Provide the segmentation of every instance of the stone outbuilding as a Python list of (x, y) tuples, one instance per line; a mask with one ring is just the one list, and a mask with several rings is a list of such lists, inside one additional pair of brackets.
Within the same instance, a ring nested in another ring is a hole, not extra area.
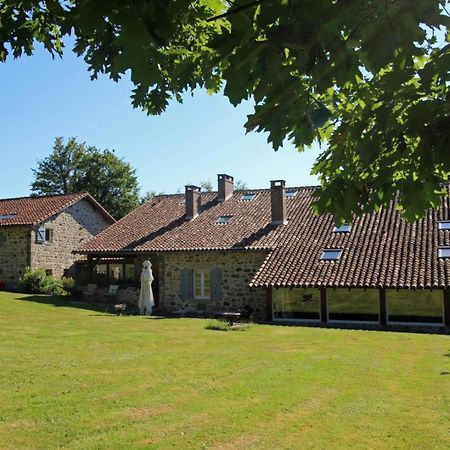
[(273, 180), (269, 189), (235, 190), (232, 176), (219, 174), (217, 192), (202, 192), (197, 186), (186, 186), (185, 194), (156, 196), (79, 248), (80, 253), (87, 256), (92, 268), (92, 280), (100, 285), (120, 284), (118, 300), (137, 301), (139, 276), (144, 259), (152, 261), (155, 278), (154, 289), (159, 307), (166, 312), (213, 311), (231, 312), (251, 308), (256, 320), (284, 323), (361, 323), (375, 326), (422, 325), (437, 327), (450, 327), (450, 199), (445, 196), (439, 209), (426, 211), (426, 218), (411, 224), (402, 219), (395, 202), (375, 213), (367, 213), (346, 224), (335, 224), (332, 215), (315, 216), (313, 208), (317, 187), (286, 187), (284, 180)]
[(6, 199), (0, 199), (0, 286), (11, 287), (16, 287), (27, 266), (33, 269), (41, 268), (46, 270), (47, 274), (57, 277), (76, 275), (77, 262), (82, 258), (73, 253), (75, 249), (114, 223), (114, 218), (88, 193), (29, 197)]

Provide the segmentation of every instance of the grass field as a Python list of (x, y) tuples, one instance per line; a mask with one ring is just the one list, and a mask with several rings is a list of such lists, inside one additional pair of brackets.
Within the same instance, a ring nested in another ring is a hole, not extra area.
[(170, 448), (270, 449), (347, 448), (450, 449), (450, 336), (254, 325), (244, 331), (227, 332), (204, 329), (207, 321), (191, 319), (161, 319), (137, 317), (119, 317), (71, 306), (66, 301), (44, 297), (0, 293), (0, 449), (71, 448), (83, 449)]

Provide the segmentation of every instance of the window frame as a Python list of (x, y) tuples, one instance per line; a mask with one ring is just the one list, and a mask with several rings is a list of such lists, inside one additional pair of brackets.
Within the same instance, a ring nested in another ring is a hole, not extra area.
[[(350, 233), (352, 228), (352, 224), (348, 223), (343, 223), (343, 224), (339, 226), (335, 225), (333, 229), (333, 233), (341, 233), (345, 234), (346, 233)], [(341, 228), (346, 227), (343, 229)]]
[(17, 215), (16, 213), (7, 213), (3, 214), (0, 214), (0, 221), (13, 219), (18, 216)]
[[(341, 258), (343, 253), (343, 249), (339, 249), (325, 248), (327, 249), (323, 249), (320, 259), (322, 261), (339, 261)], [(327, 252), (331, 252), (338, 253), (337, 257), (333, 258), (325, 257)]]
[(291, 199), (295, 197), (297, 195), (298, 191), (299, 190), (289, 190), (291, 191), (286, 191), (285, 194), (285, 198), (287, 199)]
[[(439, 246), (438, 249), (438, 255), (439, 259), (445, 259), (450, 258), (450, 246)], [(444, 252), (442, 251), (446, 251), (447, 253), (446, 255), (442, 253)]]
[[(438, 229), (443, 231), (448, 230), (450, 230), (450, 220), (441, 220), (439, 221), (438, 222)], [(442, 225), (446, 225), (449, 227), (442, 227)]]
[(54, 232), (53, 228), (49, 228), (45, 227), (45, 238), (44, 242), (47, 243), (52, 243), (53, 241), (54, 236)]
[[(211, 285), (212, 281), (211, 272), (209, 269), (199, 268), (194, 268), (192, 271), (192, 277), (193, 281), (192, 288), (193, 292), (192, 292), (194, 300), (211, 300)], [(196, 274), (200, 274), (200, 286), (197, 286)], [(208, 288), (205, 284), (206, 277), (209, 277), (209, 284)], [(197, 287), (200, 287), (200, 295), (197, 295)]]
[(222, 216), (218, 216), (216, 223), (220, 225), (225, 225), (229, 223), (231, 221), (232, 217), (231, 215), (220, 215)]
[[(242, 194), (241, 199), (241, 201), (250, 202), (248, 201), (253, 201), (256, 196), (256, 193), (253, 193), (250, 192)], [(244, 198), (246, 197), (250, 197), (251, 195), (251, 198)]]
[[(124, 280), (124, 264), (122, 263), (110, 263), (106, 266), (108, 266), (108, 281), (111, 282), (123, 282)], [(119, 277), (117, 278), (113, 277), (113, 273), (115, 268), (119, 268)]]

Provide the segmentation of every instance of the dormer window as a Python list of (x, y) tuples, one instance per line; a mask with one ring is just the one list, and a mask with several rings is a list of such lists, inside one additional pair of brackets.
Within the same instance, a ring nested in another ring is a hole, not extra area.
[(328, 261), (334, 261), (339, 260), (342, 254), (342, 249), (324, 249), (320, 258), (321, 260)]
[(217, 223), (220, 224), (228, 224), (230, 221), (232, 217), (233, 216), (227, 215), (223, 215), (225, 216), (219, 216), (217, 220)]
[(287, 191), (285, 194), (285, 196), (287, 199), (292, 198), (294, 198), (296, 195), (298, 191)]
[(442, 220), (444, 221), (439, 221), (439, 230), (450, 230), (450, 220)]
[(450, 247), (440, 247), (439, 250), (439, 258), (450, 258)]
[(334, 227), (333, 232), (338, 233), (349, 233), (351, 230), (351, 224), (345, 223)]
[(256, 194), (252, 193), (246, 193), (242, 195), (241, 200), (242, 201), (252, 201), (254, 198)]

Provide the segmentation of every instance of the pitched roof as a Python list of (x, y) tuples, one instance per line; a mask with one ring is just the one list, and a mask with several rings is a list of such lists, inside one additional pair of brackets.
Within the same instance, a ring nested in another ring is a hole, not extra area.
[[(242, 192), (235, 191), (232, 197), (223, 203), (218, 202), (216, 193), (202, 193), (200, 215), (191, 221), (185, 220), (185, 194), (166, 195), (158, 196), (144, 204), (79, 248), (82, 253), (103, 252), (138, 252), (161, 251), (196, 250), (271, 249), (276, 245), (281, 229), (271, 225), (270, 199), (270, 190), (254, 190), (255, 198), (251, 201), (241, 201)], [(231, 216), (231, 220), (226, 224), (218, 224), (217, 219), (221, 216)]]
[(4, 199), (0, 199), (0, 227), (18, 225), (24, 225), (31, 226), (39, 223), (71, 206), (81, 200), (86, 199), (97, 209), (101, 212), (110, 223), (115, 222), (114, 218), (88, 193), (76, 193), (78, 194), (55, 195)]
[[(425, 218), (413, 223), (409, 223), (402, 219), (393, 202), (386, 208), (377, 213), (365, 214), (353, 221), (350, 233), (334, 233), (334, 222), (331, 215), (315, 216), (310, 207), (312, 200), (310, 193), (300, 192), (305, 202), (303, 208), (295, 213), (291, 231), (286, 227), (286, 231), (276, 247), (265, 261), (264, 266), (252, 280), (251, 286), (350, 287), (435, 288), (450, 286), (450, 259), (439, 258), (438, 251), (440, 246), (450, 246), (450, 231), (439, 230), (438, 221), (450, 219), (449, 197), (443, 198), (441, 209), (427, 211)], [(342, 249), (342, 257), (337, 261), (322, 261), (320, 257), (324, 249)]]
[[(414, 223), (408, 223), (401, 218), (393, 203), (379, 212), (356, 218), (349, 233), (335, 233), (332, 215), (315, 216), (311, 206), (316, 187), (289, 188), (298, 190), (297, 195), (286, 200), (288, 221), (286, 225), (273, 226), (271, 222), (270, 199), (270, 190), (255, 190), (256, 195), (253, 201), (241, 201), (243, 191), (235, 191), (230, 199), (220, 204), (215, 193), (202, 194), (202, 204), (199, 216), (191, 221), (185, 220), (184, 194), (160, 196), (146, 203), (98, 235), (78, 250), (82, 253), (113, 253), (194, 250), (266, 250), (268, 256), (252, 281), (250, 286), (382, 287), (436, 288), (450, 286), (450, 259), (438, 258), (438, 246), (450, 246), (450, 231), (438, 230), (438, 220), (450, 220), (450, 204), (448, 196), (443, 199), (441, 209), (434, 211), (430, 209), (424, 219)], [(321, 261), (320, 256), (323, 249), (343, 249), (340, 261)], [(217, 218), (224, 215), (232, 215), (228, 224), (217, 224)]]

